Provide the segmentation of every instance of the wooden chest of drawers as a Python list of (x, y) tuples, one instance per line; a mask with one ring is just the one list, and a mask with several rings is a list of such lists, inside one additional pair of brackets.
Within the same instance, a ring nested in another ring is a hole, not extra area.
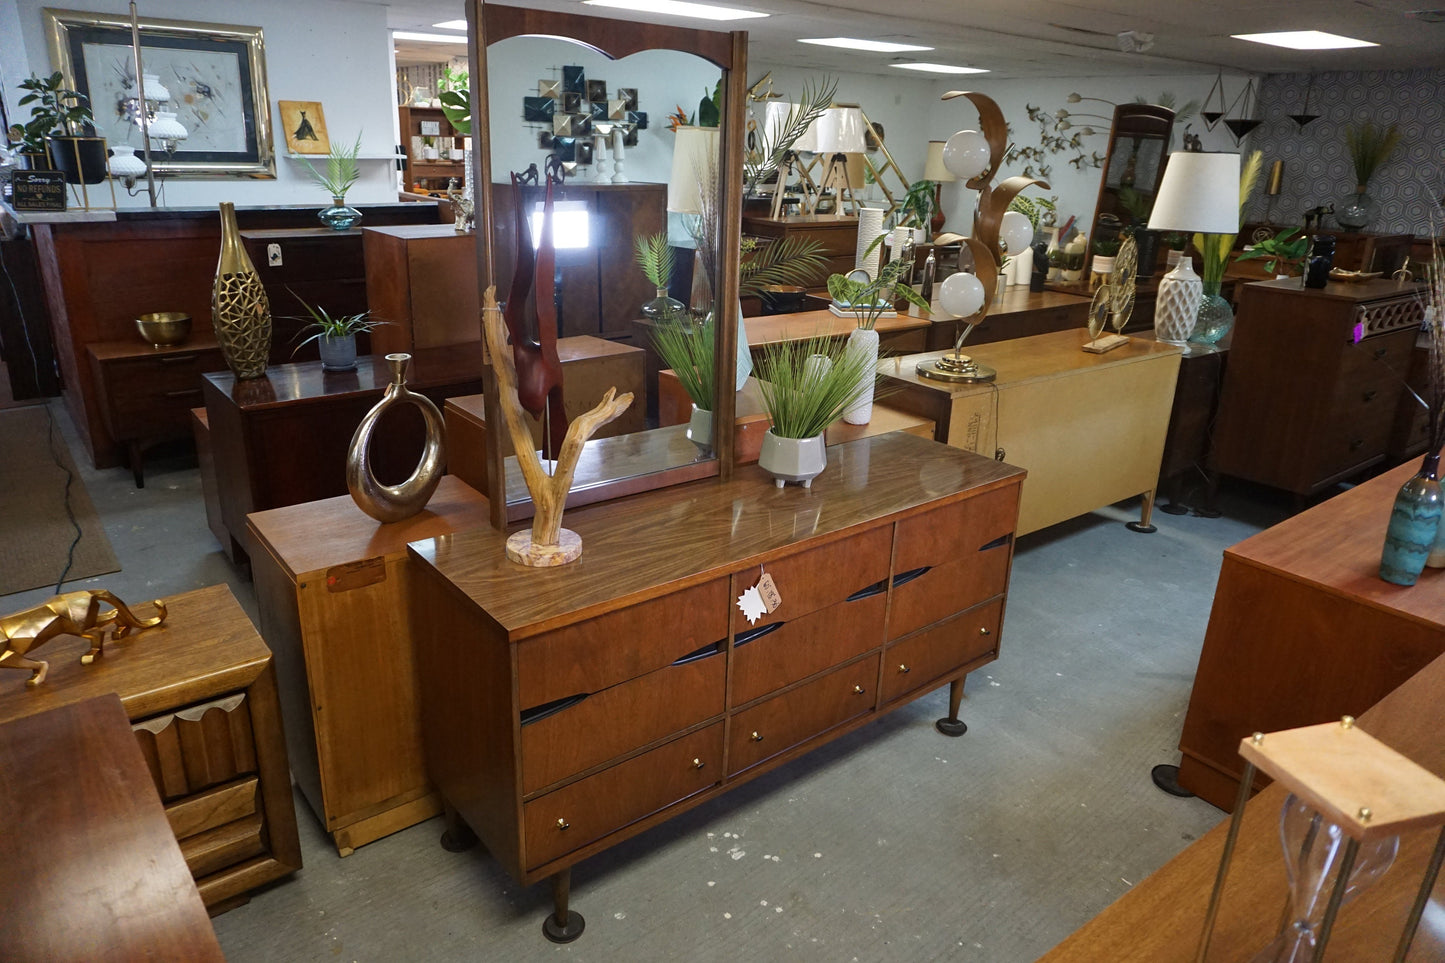
[[(477, 530), (415, 543), (413, 624), (428, 770), (448, 810), (452, 842), (469, 825), (510, 873), (525, 884), (553, 876), (563, 917), (569, 866), (946, 683), (954, 684), (947, 730), (960, 734), (957, 712), (964, 674), (996, 658), (1023, 471), (910, 435), (890, 434), (829, 448), (829, 466), (808, 491), (776, 489), (757, 467), (744, 468), (730, 483), (701, 482), (570, 513), (566, 524), (584, 538), (583, 559), (559, 569), (524, 569), (505, 560), (502, 533)], [(766, 570), (783, 596), (781, 606), (750, 624), (734, 602)]]
[(833, 273), (846, 274), (854, 269), (857, 252), (858, 217), (845, 215), (789, 215), (776, 218), (745, 215), (743, 219), (743, 234), (778, 241), (794, 238), (805, 238), (823, 245), (821, 252), (826, 261), (823, 272), (812, 284), (812, 288), (826, 290), (826, 278)]
[(1213, 470), (1307, 496), (1382, 461), (1388, 448), (1423, 311), (1414, 288), (1400, 289), (1394, 281), (1327, 285), (1323, 290), (1302, 289), (1296, 279), (1248, 284), (1242, 290), (1210, 460)]
[[(0, 723), (112, 692), (119, 694), (186, 861), (207, 907), (214, 911), (259, 886), (299, 869), (301, 859), (272, 656), (225, 585), (191, 591), (165, 600), (169, 610), (165, 624), (107, 643), (103, 654), (87, 667), (78, 662), (88, 643), (72, 636), (55, 639), (37, 654), (51, 664), (45, 683), (33, 688), (24, 685), (24, 674), (10, 671), (0, 678)], [(128, 598), (141, 619), (153, 615), (148, 601)]]
[(143, 451), (149, 444), (190, 436), (189, 410), (201, 404), (201, 382), (203, 373), (224, 370), (226, 366), (219, 346), (207, 336), (181, 345), (157, 348), (135, 340), (91, 343), (87, 347), (95, 382), (99, 387), (102, 415), (107, 430), (116, 441), (125, 445), (137, 487), (143, 487)]

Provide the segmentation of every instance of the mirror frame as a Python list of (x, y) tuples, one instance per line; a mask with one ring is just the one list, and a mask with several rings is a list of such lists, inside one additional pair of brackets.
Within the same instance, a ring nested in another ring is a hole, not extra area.
[(1156, 198), (1167, 165), (1175, 113), (1172, 109), (1153, 104), (1125, 103), (1115, 107), (1111, 125), (1108, 148), (1100, 176), (1100, 184), (1093, 218), (1090, 225), (1089, 242), (1082, 277), (1086, 284), (1092, 270), (1093, 244), (1098, 238), (1099, 220), (1105, 199), (1111, 189), (1108, 186), (1108, 174), (1118, 144), (1121, 140), (1134, 137), (1158, 139), (1162, 142), (1161, 155), (1151, 193)]
[[(619, 480), (617, 497), (712, 476), (726, 480), (732, 475), (736, 390), (737, 318), (741, 227), (744, 120), (746, 104), (747, 32), (708, 31), (509, 6), (477, 0), (466, 3), (472, 127), (475, 147), (471, 175), (475, 188), (479, 296), (496, 283), (491, 245), (494, 233), (487, 62), (488, 45), (518, 36), (538, 36), (580, 43), (614, 60), (649, 49), (677, 50), (703, 58), (721, 69), (723, 97), (720, 145), (718, 275), (714, 280), (716, 331), (716, 394), (713, 411), (715, 429), (712, 461)], [(484, 358), (482, 377), (486, 423), (499, 429), (487, 431), (488, 515), (494, 528), (505, 530), (508, 525), (503, 424), (497, 381), (488, 356)]]

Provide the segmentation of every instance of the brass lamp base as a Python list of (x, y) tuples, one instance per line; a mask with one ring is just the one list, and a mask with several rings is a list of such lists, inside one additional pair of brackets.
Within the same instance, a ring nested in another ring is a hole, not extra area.
[(977, 364), (970, 356), (959, 354), (948, 354), (931, 361), (919, 362), (916, 367), (917, 372), (921, 377), (955, 383), (990, 382), (996, 380), (997, 372), (993, 368)]

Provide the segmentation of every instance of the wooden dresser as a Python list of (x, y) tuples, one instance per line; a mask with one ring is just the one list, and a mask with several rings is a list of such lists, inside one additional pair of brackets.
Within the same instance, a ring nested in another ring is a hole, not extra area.
[(1391, 279), (1354, 284), (1328, 283), (1324, 289), (1302, 289), (1298, 278), (1242, 285), (1210, 460), (1214, 471), (1308, 496), (1381, 462), (1390, 443), (1423, 309), (1415, 286), (1401, 288)]
[[(525, 884), (552, 876), (557, 909), (548, 926), (566, 919), (568, 867), (947, 683), (952, 683), (950, 714), (939, 728), (961, 735), (957, 712), (965, 674), (997, 658), (1022, 470), (899, 432), (829, 448), (829, 466), (808, 491), (776, 488), (758, 467), (746, 467), (730, 482), (701, 481), (567, 514), (565, 524), (583, 537), (584, 551), (578, 563), (554, 569), (525, 569), (504, 558), (504, 534), (484, 529), (415, 543), (415, 639), (428, 768), (451, 818), (446, 841), (460, 843), (466, 821), (510, 874)], [(767, 570), (783, 599), (776, 611), (749, 625), (735, 602)]]
[(805, 238), (823, 245), (821, 252), (826, 260), (824, 271), (813, 283), (812, 288), (826, 290), (826, 277), (832, 273), (846, 274), (855, 268), (859, 218), (855, 216), (830, 214), (788, 215), (775, 218), (744, 214), (741, 231), (746, 235), (778, 241), (794, 238)]
[[(68, 636), (53, 640), (36, 654), (51, 664), (45, 683), (27, 688), (24, 673), (11, 671), (0, 676), (0, 724), (112, 692), (119, 695), (186, 862), (207, 907), (214, 913), (243, 902), (247, 892), (301, 868), (301, 856), (272, 656), (226, 585), (219, 585), (165, 598), (169, 611), (166, 623), (105, 644), (104, 653), (88, 666), (78, 661), (88, 647), (84, 639)], [(128, 598), (137, 617), (144, 619), (155, 614), (147, 599)]]

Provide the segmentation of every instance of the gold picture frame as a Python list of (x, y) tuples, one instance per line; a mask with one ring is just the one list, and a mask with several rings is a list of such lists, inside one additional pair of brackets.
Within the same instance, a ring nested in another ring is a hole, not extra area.
[[(153, 168), (158, 174), (179, 177), (230, 177), (275, 178), (276, 172), (262, 29), (256, 27), (141, 17), (139, 24), (144, 72), (157, 75), (172, 97), (169, 105), (190, 135), (171, 151), (153, 151)], [(47, 8), (42, 11), (53, 66), (62, 72), (65, 85), (90, 98), (98, 134), (112, 144), (142, 146), (140, 131), (128, 118), (122, 102), (134, 97), (135, 75), (130, 19), (126, 15)]]
[(288, 151), (294, 154), (309, 155), (326, 155), (330, 153), (329, 138), (321, 102), (309, 101), (289, 101), (281, 100), (276, 103), (280, 117), (279, 124), (285, 138)]

